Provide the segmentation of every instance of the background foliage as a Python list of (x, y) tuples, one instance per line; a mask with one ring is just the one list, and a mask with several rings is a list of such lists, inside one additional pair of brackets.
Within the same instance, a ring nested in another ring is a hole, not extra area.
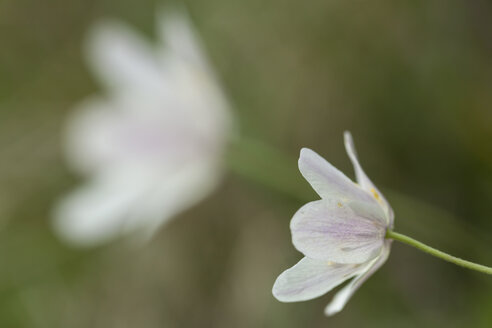
[[(390, 327), (492, 327), (492, 282), (489, 277), (453, 266), (396, 243), (387, 264), (361, 288), (341, 314), (326, 319), (321, 312), (331, 296), (304, 303), (281, 304), (270, 295), (275, 276), (302, 257), (290, 244), (289, 220), (301, 202), (228, 173), (220, 189), (207, 200), (173, 220), (146, 246), (135, 250), (122, 241), (94, 250), (76, 250), (62, 244), (50, 230), (52, 203), (79, 181), (65, 167), (60, 149), (63, 124), (73, 104), (99, 89), (85, 65), (82, 53), (85, 33), (92, 23), (106, 16), (123, 19), (152, 38), (155, 12), (161, 2), (121, 0), (0, 0), (0, 325), (4, 327)], [(242, 134), (268, 143), (292, 157), (292, 168), (301, 146), (313, 148), (352, 177), (352, 169), (343, 149), (342, 130), (352, 130), (365, 171), (386, 193), (396, 212), (396, 230), (460, 256), (492, 265), (492, 128), (492, 40), (492, 4), (486, 0), (374, 1), (284, 1), (190, 0), (185, 2), (235, 108)], [(295, 169), (286, 179), (305, 185)]]

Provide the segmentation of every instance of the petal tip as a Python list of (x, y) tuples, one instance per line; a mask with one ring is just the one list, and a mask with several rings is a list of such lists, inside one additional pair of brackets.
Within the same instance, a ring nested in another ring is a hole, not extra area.
[(289, 298), (282, 294), (282, 285), (285, 285), (285, 274), (283, 273), (277, 277), (272, 288), (272, 294), (274, 298), (281, 302), (285, 303), (292, 302), (292, 300), (289, 300)]
[(321, 156), (311, 149), (306, 147), (304, 147), (300, 150), (300, 154), (298, 162), (299, 169), (300, 169), (302, 173), (302, 168), (315, 158), (318, 160), (322, 157)]
[(343, 135), (344, 135), (344, 141), (345, 147), (348, 153), (355, 152), (354, 150), (354, 146), (353, 139), (352, 135), (350, 131), (346, 130)]
[(309, 154), (313, 152), (311, 149), (304, 147), (302, 148), (301, 148), (298, 161), (298, 167), (301, 171), (302, 173), (302, 168), (304, 164), (305, 160), (306, 162), (306, 157), (310, 155)]
[(300, 152), (300, 156), (299, 160), (300, 159), (309, 154), (315, 152), (309, 148), (305, 147), (304, 147), (302, 148), (301, 148)]
[(325, 309), (324, 314), (329, 317), (334, 315), (340, 312), (341, 310), (342, 309), (331, 307), (333, 306), (328, 305)]

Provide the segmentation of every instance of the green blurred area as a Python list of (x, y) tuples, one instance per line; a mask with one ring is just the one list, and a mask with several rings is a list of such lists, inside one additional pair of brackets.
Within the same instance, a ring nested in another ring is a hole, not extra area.
[[(51, 231), (50, 220), (53, 203), (79, 181), (66, 169), (61, 152), (63, 124), (74, 103), (99, 90), (82, 57), (84, 36), (91, 24), (104, 17), (120, 18), (152, 38), (157, 1), (73, 0), (0, 0), (0, 327), (472, 327), (492, 327), (492, 282), (488, 276), (466, 271), (395, 242), (389, 261), (359, 290), (341, 314), (325, 319), (322, 310), (332, 295), (304, 303), (282, 304), (274, 299), (270, 290), (277, 275), (301, 258), (290, 242), (289, 220), (302, 203), (299, 199), (228, 173), (219, 190), (202, 203), (171, 221), (148, 245), (135, 250), (122, 241), (94, 250), (75, 250), (61, 243)], [(298, 186), (309, 199), (310, 190), (295, 168), (300, 147), (311, 147), (352, 178), (352, 168), (343, 148), (342, 131), (351, 129), (365, 171), (385, 193), (396, 213), (396, 230), (461, 257), (492, 265), (492, 91), (492, 4), (486, 0), (458, 1), (284, 1), (242, 1), (211, 0), (185, 2), (234, 107), (242, 134), (268, 144), (285, 154), (285, 186)]]

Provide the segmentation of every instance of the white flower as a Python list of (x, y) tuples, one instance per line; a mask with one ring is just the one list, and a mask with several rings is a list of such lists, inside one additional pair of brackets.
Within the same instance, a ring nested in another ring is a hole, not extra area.
[(68, 123), (66, 151), (69, 163), (75, 171), (89, 178), (84, 185), (61, 201), (55, 212), (54, 227), (65, 240), (81, 246), (91, 246), (137, 230), (144, 238), (149, 237), (165, 221), (198, 202), (213, 190), (220, 178), (222, 153), (231, 131), (230, 109), (186, 16), (175, 13), (159, 16), (157, 29), (159, 41), (155, 46), (150, 44), (128, 26), (115, 21), (103, 21), (94, 28), (88, 39), (87, 56), (90, 66), (105, 90), (104, 96), (89, 99), (76, 108)]
[(273, 287), (273, 294), (279, 301), (292, 302), (308, 300), (321, 296), (350, 278), (354, 278), (337, 293), (325, 310), (325, 315), (331, 315), (341, 311), (352, 295), (387, 259), (390, 249), (390, 241), (385, 238), (386, 230), (392, 228), (394, 217), (393, 211), (387, 201), (365, 174), (358, 161), (350, 132), (344, 132), (345, 147), (355, 169), (357, 184), (353, 182), (342, 173), (313, 151), (305, 148), (301, 150), (299, 165), (300, 172), (322, 199), (305, 204), (293, 217), (290, 225), (294, 246), (306, 256), (295, 265), (282, 273), (277, 279)]

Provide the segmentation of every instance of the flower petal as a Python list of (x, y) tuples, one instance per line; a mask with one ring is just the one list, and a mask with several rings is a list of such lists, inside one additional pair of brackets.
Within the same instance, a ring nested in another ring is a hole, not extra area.
[(384, 264), (387, 259), (389, 255), (390, 249), (390, 242), (391, 241), (387, 240), (379, 256), (371, 262), (371, 264), (367, 266), (363, 272), (362, 272), (349, 283), (338, 292), (330, 303), (325, 309), (325, 315), (330, 316), (339, 312), (342, 310), (351, 297), (364, 282), (376, 271)]
[(158, 14), (157, 25), (157, 29), (162, 45), (165, 45), (162, 50), (165, 55), (170, 52), (174, 56), (178, 57), (199, 69), (206, 71), (209, 71), (209, 66), (206, 56), (202, 50), (202, 46), (199, 38), (196, 34), (188, 16), (185, 11), (169, 11), (161, 10)]
[(92, 98), (80, 103), (70, 116), (66, 127), (65, 144), (65, 153), (71, 167), (76, 171), (83, 174), (87, 174), (97, 171), (103, 167), (114, 165), (122, 159), (116, 156), (118, 147), (114, 141), (114, 133), (119, 123), (117, 112), (109, 103), (101, 99)]
[(382, 194), (366, 175), (361, 166), (359, 162), (353, 141), (353, 139), (349, 131), (344, 131), (344, 141), (346, 150), (354, 167), (357, 182), (363, 189), (374, 195), (387, 214), (388, 222), (392, 227), (394, 219), (394, 213), (391, 207), (385, 198)]
[(370, 260), (379, 254), (384, 239), (385, 231), (384, 219), (380, 218), (385, 215), (377, 204), (353, 202), (346, 203), (342, 201), (319, 200), (304, 205), (293, 217), (290, 224), (294, 246), (307, 257), (340, 263), (360, 263)]
[(77, 246), (89, 246), (101, 244), (117, 236), (123, 232), (125, 224), (128, 220), (132, 210), (142, 199), (146, 191), (147, 185), (134, 170), (120, 170), (114, 169), (113, 172), (95, 177), (88, 183), (66, 197), (60, 202), (55, 210), (54, 223), (54, 228), (63, 239)]
[(273, 294), (279, 301), (288, 302), (304, 301), (318, 297), (328, 292), (348, 279), (356, 275), (360, 272), (361, 265), (355, 264), (341, 264), (324, 261), (320, 261), (304, 257), (297, 264), (283, 272), (276, 280), (272, 290)]
[(299, 161), (298, 163), (300, 172), (318, 194), (323, 199), (337, 198), (358, 200), (370, 202), (375, 202), (373, 197), (354, 183), (347, 177), (323, 158), (315, 152), (307, 148), (303, 148), (301, 151)]
[(160, 10), (157, 24), (157, 30), (161, 40), (160, 57), (161, 65), (168, 79), (172, 81), (172, 95), (181, 106), (181, 112), (185, 112), (200, 130), (204, 130), (209, 135), (220, 135), (228, 132), (232, 126), (232, 118), (230, 114), (230, 104), (220, 85), (215, 73), (204, 52), (201, 41), (196, 32), (188, 16), (184, 11), (171, 11), (167, 12)]
[(150, 239), (158, 228), (164, 224), (171, 218), (177, 215), (188, 208), (198, 203), (212, 192), (218, 184), (221, 174), (220, 166), (214, 158), (202, 158), (200, 162), (188, 164), (175, 171), (155, 177), (154, 182), (150, 183), (151, 187), (145, 197), (145, 199), (134, 216), (134, 220), (127, 225), (128, 230), (135, 230), (140, 229), (141, 233), (139, 237), (144, 242)]
[(74, 245), (85, 247), (103, 244), (113, 239), (134, 231), (138, 232), (137, 237), (138, 241), (146, 241), (153, 235), (157, 228), (182, 211), (196, 204), (211, 192), (217, 185), (220, 175), (219, 164), (212, 158), (208, 159), (204, 158), (200, 162), (184, 165), (179, 168), (158, 168), (150, 166), (132, 165), (122, 165), (105, 170), (94, 177), (91, 181), (62, 200), (55, 211), (54, 224), (55, 229), (62, 238)]
[[(120, 166), (120, 164), (139, 163), (149, 164), (153, 163), (162, 167), (168, 165), (181, 166), (186, 159), (199, 160), (220, 147), (215, 144), (221, 140), (208, 135), (205, 131), (199, 131), (189, 118), (180, 116), (169, 110), (151, 114), (147, 111), (126, 110), (127, 107), (139, 108), (137, 104), (130, 101), (106, 101), (99, 99), (88, 99), (75, 108), (68, 121), (66, 135), (66, 153), (71, 166), (80, 173), (86, 174), (99, 171), (103, 169)], [(140, 106), (151, 107), (152, 105), (141, 101)]]
[(156, 58), (156, 52), (141, 36), (136, 33), (129, 27), (122, 23), (111, 20), (104, 20), (95, 26), (92, 30), (87, 42), (88, 55), (87, 57), (94, 72), (110, 90), (120, 92), (124, 94), (126, 89), (134, 94), (139, 90), (145, 92), (150, 89), (156, 91), (165, 83), (160, 65)]

